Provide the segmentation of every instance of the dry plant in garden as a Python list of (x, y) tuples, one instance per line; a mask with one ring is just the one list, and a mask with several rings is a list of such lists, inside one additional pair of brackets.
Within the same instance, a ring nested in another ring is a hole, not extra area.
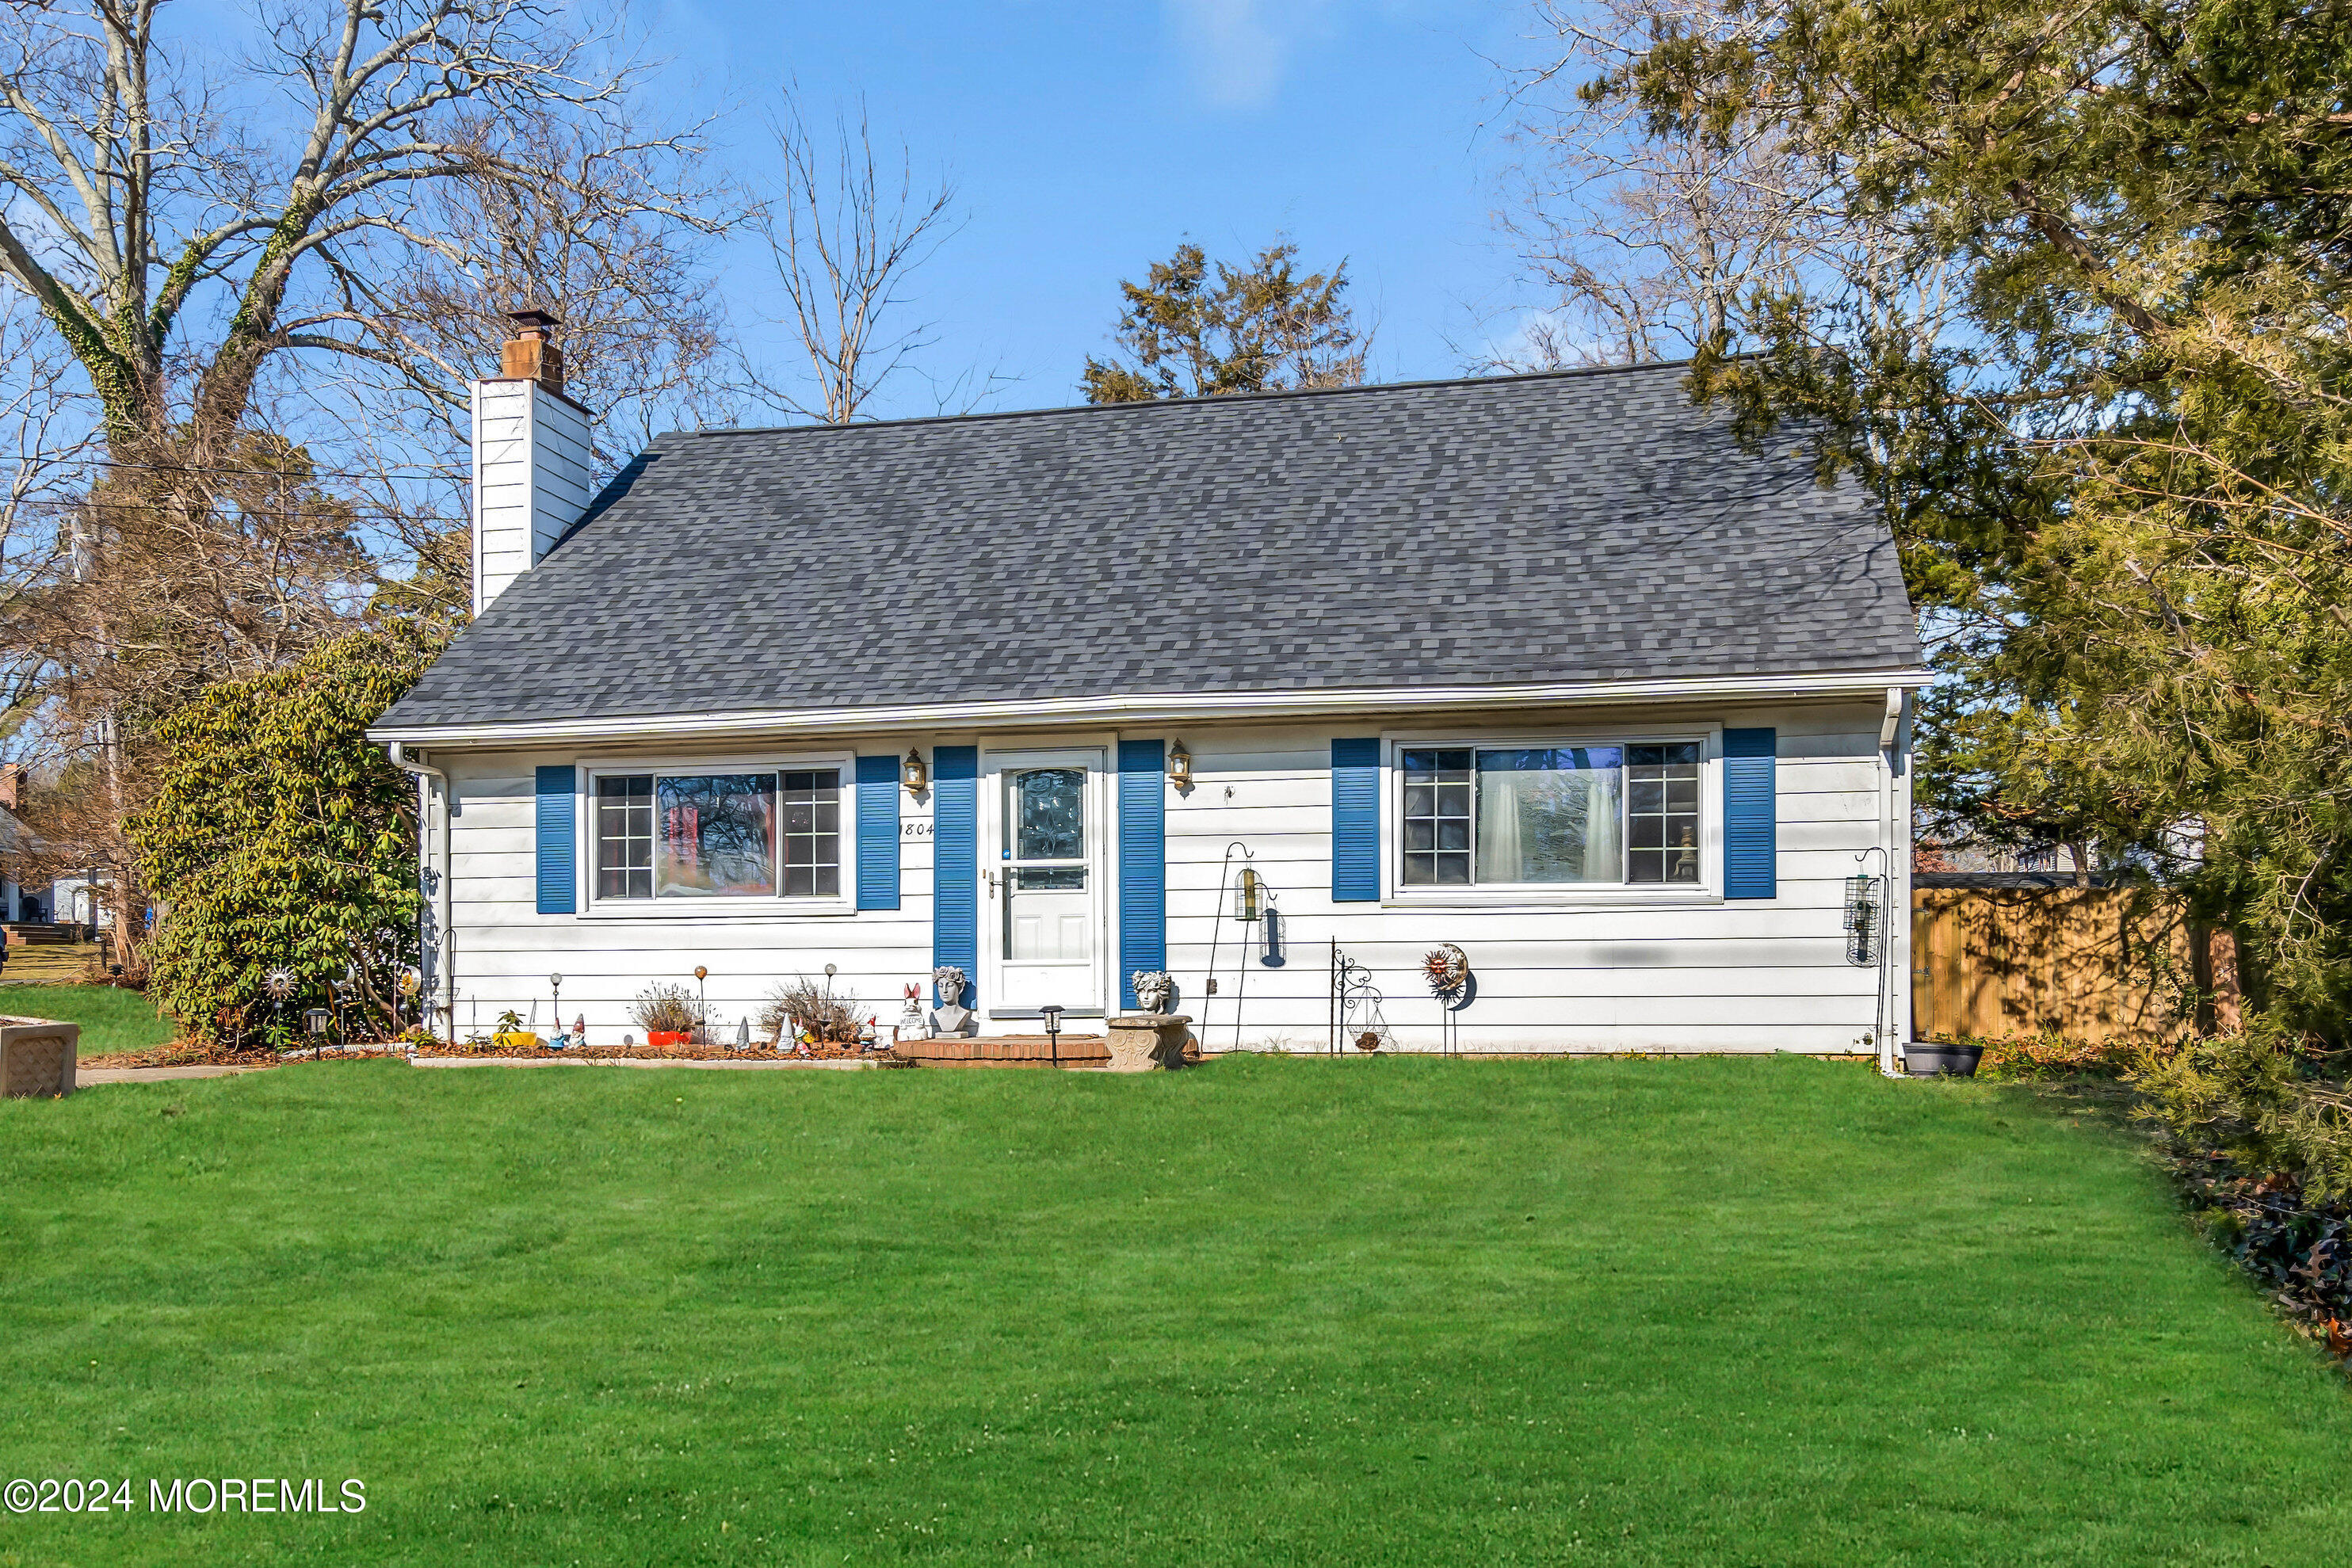
[(776, 988), (759, 1017), (760, 1028), (772, 1039), (789, 1044), (782, 1033), (788, 1023), (794, 1034), (805, 1033), (818, 1043), (845, 1044), (856, 1041), (859, 1030), (855, 999), (835, 995), (828, 982), (819, 983), (802, 977)]
[(647, 1032), (690, 1033), (700, 1022), (700, 1008), (695, 992), (682, 985), (656, 983), (639, 994), (631, 1004), (630, 1018)]

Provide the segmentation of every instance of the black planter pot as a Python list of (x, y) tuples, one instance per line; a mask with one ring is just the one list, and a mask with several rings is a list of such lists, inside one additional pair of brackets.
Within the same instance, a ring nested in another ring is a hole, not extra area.
[(1906, 1069), (1910, 1076), (1925, 1078), (1943, 1075), (1973, 1076), (1977, 1071), (1982, 1051), (1981, 1045), (1970, 1045), (1919, 1042), (1906, 1046), (1905, 1052)]

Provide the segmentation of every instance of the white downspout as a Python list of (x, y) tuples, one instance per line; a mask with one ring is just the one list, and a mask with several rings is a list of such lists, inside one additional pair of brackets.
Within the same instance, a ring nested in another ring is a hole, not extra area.
[(1882, 919), (1877, 985), (1875, 1039), (1882, 1074), (1890, 1078), (1904, 1076), (1896, 1062), (1895, 1024), (1902, 1010), (1892, 993), (1892, 973), (1898, 936), (1897, 918), (1903, 920), (1902, 935), (1907, 950), (1908, 898), (1906, 894), (1897, 909), (1897, 887), (1908, 888), (1907, 862), (1897, 878), (1898, 798), (1896, 766), (1906, 698), (1902, 687), (1888, 688), (1879, 739), (1879, 759), (1885, 768), (1880, 828), (1885, 876), (1882, 884)]
[[(420, 792), (420, 850), (434, 878), (434, 923), (437, 942), (433, 975), (436, 989), (441, 991), (447, 1040), (455, 1044), (455, 985), (454, 940), (451, 923), (449, 779), (444, 771), (407, 758), (400, 742), (389, 743), (386, 755), (394, 766), (418, 779)], [(428, 821), (436, 828), (437, 853), (425, 853)]]

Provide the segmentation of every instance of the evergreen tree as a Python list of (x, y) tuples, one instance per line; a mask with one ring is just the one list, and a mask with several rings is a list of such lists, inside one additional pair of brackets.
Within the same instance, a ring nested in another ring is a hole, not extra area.
[(1121, 281), (1125, 304), (1114, 337), (1128, 358), (1106, 361), (1088, 357), (1081, 382), (1088, 402), (1101, 403), (1359, 384), (1363, 379), (1369, 335), (1358, 333), (1343, 297), (1349, 282), (1344, 260), (1329, 272), (1297, 276), (1295, 245), (1267, 246), (1246, 269), (1211, 264), (1199, 246), (1187, 242), (1167, 262), (1151, 264), (1144, 285)]
[[(1638, 99), (1651, 130), (1727, 147), (1762, 120), (1789, 136), (1841, 197), (1845, 220), (1895, 257), (1867, 277), (1815, 271), (1748, 303), (1754, 342), (1707, 344), (1695, 379), (1702, 396), (1729, 400), (1752, 440), (1795, 416), (1829, 434), (1824, 466), (1856, 470), (1885, 501), (1947, 680), (1929, 696), (1922, 773), (1930, 806), (1984, 837), (2099, 841), (2176, 878), (2242, 931), (2253, 997), (2275, 1022), (2339, 1043), (2352, 1036), (2352, 396), (2346, 329), (2352, 204), (2352, 8), (2336, 0), (2109, 0), (2084, 8), (2028, 0), (1769, 0), (1702, 32), (1661, 25), (1631, 63), (1587, 89)], [(1948, 330), (1922, 331), (1930, 284), (1956, 291)]]

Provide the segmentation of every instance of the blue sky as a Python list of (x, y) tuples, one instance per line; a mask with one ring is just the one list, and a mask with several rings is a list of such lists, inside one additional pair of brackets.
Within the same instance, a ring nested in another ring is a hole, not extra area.
[[(1514, 265), (1489, 222), (1510, 150), (1486, 120), (1500, 111), (1498, 58), (1516, 58), (1529, 17), (1518, 0), (874, 0), (773, 6), (742, 0), (670, 0), (639, 15), (668, 67), (665, 90), (742, 106), (728, 131), (730, 162), (756, 173), (761, 116), (793, 80), (813, 119), (864, 97), (878, 136), (908, 142), (919, 167), (953, 175), (970, 222), (921, 274), (919, 312), (940, 329), (926, 364), (937, 377), (996, 365), (1016, 381), (992, 406), (1024, 407), (1071, 402), (1084, 356), (1106, 351), (1120, 277), (1136, 277), (1189, 234), (1215, 256), (1238, 256), (1286, 234), (1312, 267), (1349, 258), (1358, 316), (1378, 322), (1372, 372), (1381, 381), (1457, 373), (1456, 344), (1508, 334)], [(745, 251), (729, 269), (730, 303), (757, 342), (758, 258)], [(879, 413), (931, 413), (929, 392), (910, 382)]]

